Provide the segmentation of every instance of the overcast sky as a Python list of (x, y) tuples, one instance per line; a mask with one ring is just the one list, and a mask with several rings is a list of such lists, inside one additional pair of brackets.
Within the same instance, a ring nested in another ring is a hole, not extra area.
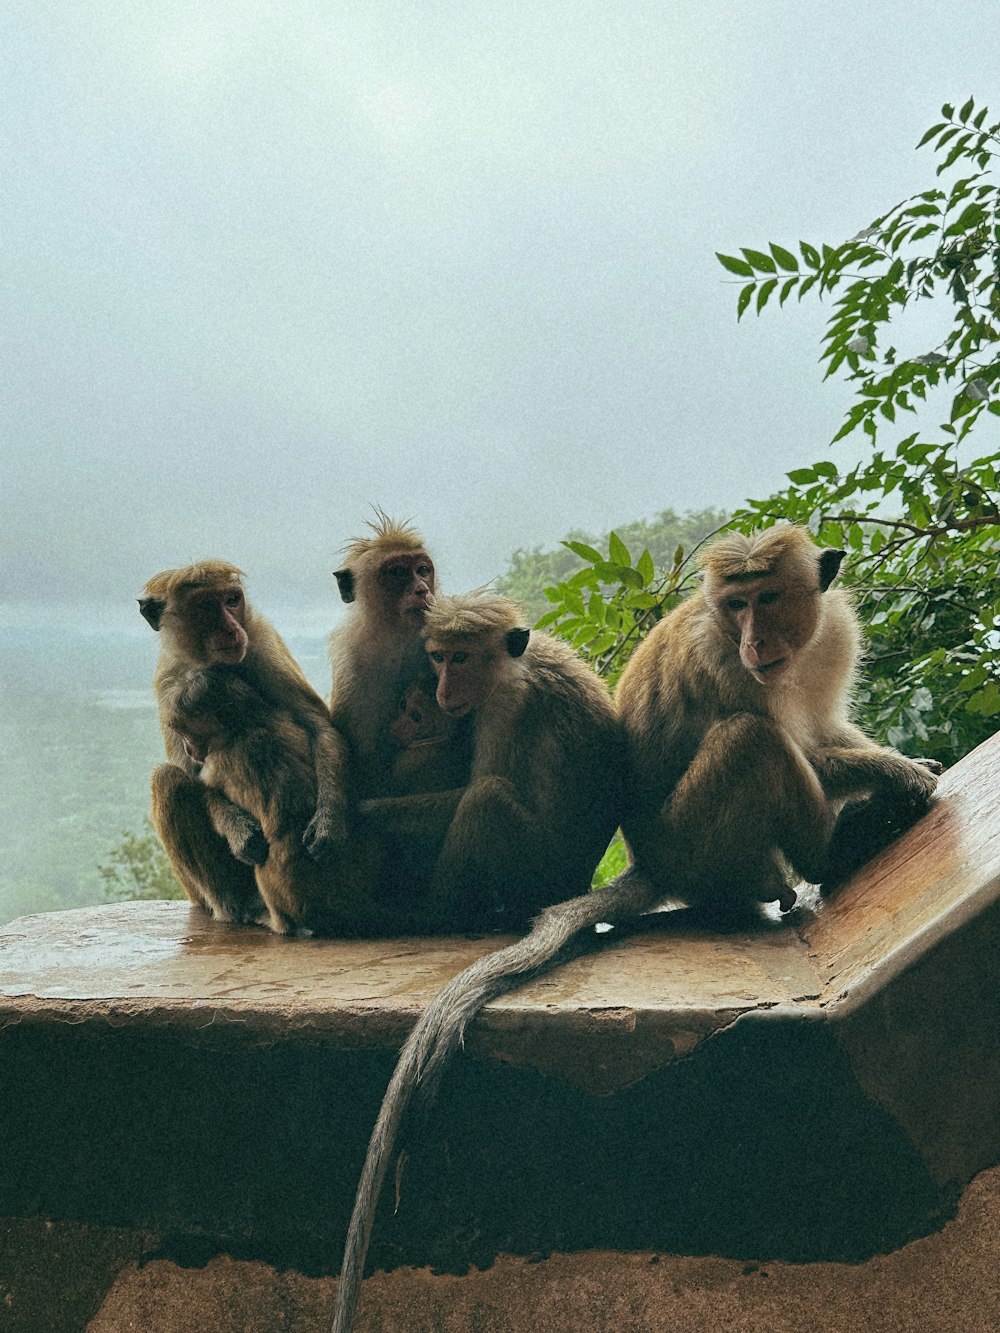
[(137, 624), (133, 597), (151, 572), (209, 554), (241, 564), (261, 609), (296, 604), (333, 619), (337, 552), (375, 506), (417, 522), (453, 592), (494, 577), (518, 545), (553, 545), (572, 527), (597, 531), (668, 508), (730, 507), (778, 488), (786, 470), (821, 458), (849, 398), (845, 386), (822, 383), (816, 360), (824, 313), (815, 303), (735, 323), (735, 294), (713, 251), (848, 238), (887, 206), (933, 182), (933, 157), (912, 148), (943, 102), (974, 96), (999, 111), (1000, 15), (996, 1), (601, 0), (8, 0), (0, 8), (0, 299), (2, 310), (0, 598), (18, 620), (26, 603), (104, 602), (109, 620)]

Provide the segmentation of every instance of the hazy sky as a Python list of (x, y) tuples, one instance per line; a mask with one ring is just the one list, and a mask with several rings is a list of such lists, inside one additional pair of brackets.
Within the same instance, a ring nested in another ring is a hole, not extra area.
[(0, 298), (2, 309), (0, 601), (105, 602), (110, 617), (137, 624), (133, 598), (151, 572), (209, 554), (242, 564), (261, 608), (298, 602), (333, 616), (337, 551), (376, 505), (421, 527), (453, 591), (497, 575), (517, 545), (553, 544), (573, 526), (596, 531), (664, 509), (732, 505), (778, 488), (785, 470), (820, 458), (849, 398), (846, 387), (822, 383), (816, 359), (824, 312), (815, 303), (735, 324), (735, 293), (712, 254), (748, 245), (844, 240), (886, 207), (933, 181), (933, 158), (912, 148), (943, 102), (973, 96), (999, 110), (1000, 14), (996, 1), (821, 0), (355, 0), (6, 0), (0, 8)]

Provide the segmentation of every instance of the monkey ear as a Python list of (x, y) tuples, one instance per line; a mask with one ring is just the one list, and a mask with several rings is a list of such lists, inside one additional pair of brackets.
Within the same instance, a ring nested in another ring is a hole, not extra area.
[(166, 605), (165, 601), (149, 597), (138, 599), (140, 613), (155, 632), (160, 630), (162, 615)]
[(846, 553), (842, 550), (831, 548), (820, 551), (819, 560), (820, 591), (826, 591), (836, 576)]
[(340, 594), (343, 602), (350, 603), (355, 600), (354, 581), (354, 576), (350, 569), (346, 568), (334, 572), (334, 576), (337, 581)]
[(527, 628), (516, 628), (509, 631), (506, 636), (506, 644), (509, 655), (514, 658), (519, 657), (524, 653), (527, 647), (531, 631)]

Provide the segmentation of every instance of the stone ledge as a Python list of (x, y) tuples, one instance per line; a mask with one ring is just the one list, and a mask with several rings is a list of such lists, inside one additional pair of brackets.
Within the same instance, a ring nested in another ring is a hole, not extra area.
[[(373, 1262), (462, 1271), (501, 1255), (601, 1249), (674, 1251), (761, 1261), (859, 1261), (940, 1227), (973, 1174), (1000, 1161), (1000, 838), (995, 811), (1000, 744), (995, 738), (945, 776), (939, 801), (920, 823), (827, 901), (809, 895), (790, 917), (739, 935), (693, 930), (687, 912), (670, 913), (492, 1004), (480, 1015), (412, 1149), (398, 1213), (386, 1206), (376, 1228)], [(168, 1255), (228, 1253), (317, 1276), (335, 1271), (363, 1152), (398, 1046), (424, 1004), (454, 972), (502, 941), (495, 939), (320, 941), (217, 926), (183, 904), (135, 904), (19, 919), (0, 935), (0, 1130), (5, 1146), (0, 1216), (156, 1232)]]
[[(846, 1018), (963, 926), (992, 910), (1000, 897), (1000, 823), (995, 792), (1000, 788), (1000, 737), (994, 737), (944, 776), (937, 801), (926, 817), (825, 902), (806, 887), (794, 912), (742, 933), (717, 934), (691, 927), (686, 911), (659, 914), (649, 925), (491, 1003), (471, 1027), (469, 1049), (477, 1055), (555, 1073), (592, 1090), (609, 1091), (690, 1052), (705, 1038), (745, 1016), (773, 1014), (783, 1018)], [(16, 1024), (172, 1030), (195, 1041), (247, 1043), (305, 1040), (348, 1050), (396, 1050), (427, 1002), (460, 969), (513, 937), (364, 940), (291, 938), (221, 925), (187, 904), (152, 901), (19, 918), (0, 932), (0, 1028)], [(597, 1062), (578, 1058), (590, 1045), (601, 1052)]]

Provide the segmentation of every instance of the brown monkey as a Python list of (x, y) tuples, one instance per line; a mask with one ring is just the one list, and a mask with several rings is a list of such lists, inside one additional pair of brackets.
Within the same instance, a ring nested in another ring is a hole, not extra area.
[(333, 723), (350, 743), (357, 791), (364, 797), (388, 793), (396, 749), (390, 729), (408, 687), (422, 676), (431, 680), (421, 640), (422, 621), (435, 589), (435, 569), (420, 537), (409, 525), (396, 523), (381, 514), (370, 526), (373, 536), (353, 540), (345, 550), (345, 566), (335, 572), (341, 598), (353, 606), (345, 624), (332, 632), (329, 643), (333, 680), (330, 712)]
[(258, 921), (283, 934), (301, 926), (316, 929), (362, 930), (380, 925), (380, 914), (366, 903), (357, 883), (365, 877), (358, 867), (359, 848), (347, 848), (343, 865), (331, 867), (328, 858), (321, 864), (307, 851), (302, 834), (316, 809), (317, 785), (313, 735), (290, 711), (270, 704), (237, 673), (216, 667), (192, 676), (174, 701), (168, 723), (182, 738), (187, 754), (201, 764), (199, 779), (257, 820), (269, 848), (265, 860), (254, 868), (255, 880), (264, 909)]
[(818, 550), (802, 527), (778, 527), (753, 536), (727, 535), (705, 551), (703, 587), (664, 619), (637, 650), (621, 678), (616, 698), (628, 745), (629, 788), (622, 823), (635, 865), (604, 891), (545, 908), (524, 940), (488, 955), (458, 975), (433, 999), (404, 1045), (370, 1141), (347, 1238), (333, 1333), (347, 1333), (352, 1326), (375, 1210), (401, 1120), (415, 1090), (428, 1099), (470, 1021), (483, 1004), (583, 947), (581, 932), (601, 922), (625, 922), (674, 897), (716, 909), (744, 909), (751, 903), (776, 899), (786, 908), (795, 901), (782, 872), (782, 861), (815, 882), (847, 870), (858, 807), (838, 825), (835, 817), (846, 798), (868, 797), (881, 822), (887, 807), (905, 821), (925, 809), (936, 784), (933, 761), (910, 760), (873, 742), (849, 719), (859, 651), (858, 625), (846, 594), (829, 588), (844, 556), (841, 551)]
[(796, 902), (789, 873), (815, 883), (844, 872), (845, 837), (833, 837), (838, 814), (848, 798), (873, 797), (911, 817), (924, 810), (935, 787), (939, 764), (911, 759), (873, 743), (850, 719), (861, 634), (847, 593), (830, 587), (843, 559), (843, 551), (817, 549), (805, 528), (780, 525), (751, 537), (731, 533), (708, 548), (703, 559), (704, 580), (700, 591), (662, 621), (633, 655), (620, 680), (616, 699), (628, 740), (631, 789), (623, 829), (637, 868), (665, 893), (722, 915), (776, 898), (784, 911)]
[(403, 698), (397, 716), (390, 729), (397, 751), (392, 767), (391, 794), (400, 795), (452, 789), (467, 783), (471, 759), (472, 728), (468, 726), (462, 727), (438, 705), (432, 685), (418, 682), (410, 686)]
[(169, 763), (158, 766), (152, 777), (152, 820), (177, 876), (191, 899), (221, 920), (254, 921), (263, 908), (252, 871), (268, 857), (268, 844), (258, 821), (215, 789), (199, 781), (197, 738), (179, 733), (176, 726), (185, 689), (208, 668), (238, 677), (270, 708), (289, 715), (308, 735), (313, 754), (313, 811), (301, 835), (308, 854), (320, 859), (346, 837), (344, 785), (347, 750), (342, 736), (331, 727), (325, 706), (272, 626), (246, 603), (240, 570), (225, 562), (212, 560), (158, 574), (147, 583), (140, 605), (141, 614), (161, 636), (161, 652), (153, 680)]
[(468, 785), (453, 790), (361, 802), (364, 820), (404, 840), (417, 833), (443, 839), (427, 897), (418, 909), (425, 928), (454, 929), (524, 926), (536, 910), (587, 884), (618, 823), (621, 770), (620, 736), (606, 688), (592, 670), (564, 643), (521, 627), (518, 607), (502, 596), (480, 592), (457, 598), (438, 597), (424, 616), (425, 649), (437, 678), (437, 701), (443, 711), (471, 734), (472, 758)]

